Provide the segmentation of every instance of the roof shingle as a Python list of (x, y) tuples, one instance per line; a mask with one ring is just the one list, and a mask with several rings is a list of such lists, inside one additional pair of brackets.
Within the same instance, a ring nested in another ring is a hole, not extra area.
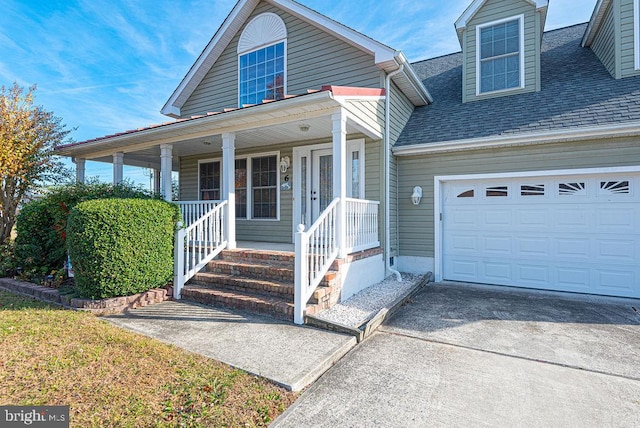
[(417, 73), (434, 97), (434, 104), (416, 108), (395, 146), (423, 144), (478, 138), (567, 129), (601, 125), (612, 125), (640, 121), (640, 76), (617, 80), (612, 77), (591, 50), (579, 46), (586, 27), (586, 23), (544, 33), (541, 54), (541, 92), (505, 96), (487, 100), (462, 103), (462, 52), (419, 62), (412, 64)]

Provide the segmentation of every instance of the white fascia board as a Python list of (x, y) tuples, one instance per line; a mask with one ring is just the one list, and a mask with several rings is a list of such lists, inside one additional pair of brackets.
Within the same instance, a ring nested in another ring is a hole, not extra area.
[(312, 24), (318, 26), (344, 41), (374, 55), (376, 64), (388, 61), (394, 58), (396, 54), (395, 50), (375, 40), (337, 22), (299, 3), (289, 0), (267, 0), (267, 1)]
[(471, 150), (542, 144), (546, 144), (599, 139), (607, 139), (619, 137), (640, 136), (640, 123), (636, 122), (630, 124), (606, 126), (577, 128), (560, 131), (549, 131), (537, 133), (525, 133), (507, 136), (499, 136), (460, 140), (426, 144), (422, 144), (394, 147), (392, 152), (397, 156), (405, 156)]
[(590, 20), (583, 36), (581, 43), (581, 47), (589, 47), (593, 41), (596, 35), (604, 17), (605, 12), (612, 0), (598, 0), (595, 7)]
[(397, 61), (400, 65), (404, 65), (403, 73), (406, 77), (409, 82), (413, 87), (416, 91), (421, 99), (423, 100), (424, 104), (419, 105), (425, 105), (433, 103), (433, 98), (416, 73), (410, 62), (407, 59), (401, 51), (399, 51), (396, 57)]
[(202, 70), (203, 67), (216, 47), (217, 47), (227, 32), (236, 25), (238, 25), (237, 21), (240, 14), (247, 8), (251, 8), (251, 11), (258, 4), (259, 0), (240, 0), (234, 7), (196, 61), (189, 70), (187, 74), (182, 80), (162, 109), (160, 113), (170, 116), (180, 115), (180, 109), (182, 105), (176, 102), (185, 91), (193, 91), (200, 82), (208, 70)]
[[(455, 23), (455, 27), (457, 31), (465, 28), (470, 20), (472, 19), (487, 0), (475, 0), (463, 13), (458, 19)], [(548, 7), (549, 0), (524, 0), (533, 5), (538, 9)]]

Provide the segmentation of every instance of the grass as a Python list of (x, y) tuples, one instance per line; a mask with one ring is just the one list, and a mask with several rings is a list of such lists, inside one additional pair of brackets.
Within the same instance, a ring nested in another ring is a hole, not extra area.
[(85, 427), (96, 426), (151, 427), (178, 426), (202, 427), (264, 426), (285, 410), (297, 396), (267, 381), (209, 359), (115, 327), (88, 313), (60, 309), (54, 306), (10, 293), (0, 291), (0, 405), (70, 405), (71, 425)]

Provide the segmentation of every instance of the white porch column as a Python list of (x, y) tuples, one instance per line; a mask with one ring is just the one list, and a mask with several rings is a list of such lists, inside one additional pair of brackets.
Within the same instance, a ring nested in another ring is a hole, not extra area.
[(171, 202), (172, 200), (172, 146), (168, 144), (160, 145), (161, 157), (160, 186), (160, 191), (162, 195), (165, 200)]
[(117, 152), (113, 154), (113, 184), (115, 185), (120, 184), (123, 180), (123, 175), (124, 153), (122, 152)]
[(236, 226), (235, 203), (235, 133), (223, 133), (222, 138), (223, 143), (222, 146), (223, 157), (222, 164), (222, 199), (228, 201), (226, 225), (227, 248), (231, 249), (235, 249), (237, 245), (236, 240)]
[(155, 168), (153, 170), (152, 168), (153, 180), (153, 190), (152, 188), (153, 193), (158, 194), (159, 194), (161, 190), (161, 187), (160, 170)]
[(347, 133), (346, 126), (346, 116), (345, 112), (342, 108), (339, 112), (332, 115), (333, 131), (332, 130), (333, 140), (333, 198), (340, 197), (340, 202), (338, 206), (337, 225), (337, 243), (339, 250), (338, 258), (344, 258), (347, 256), (346, 251), (346, 203), (345, 199), (347, 196), (347, 169), (346, 161), (347, 157), (346, 144), (346, 137)]
[(79, 183), (84, 183), (85, 181), (85, 159), (83, 158), (75, 158), (76, 170), (76, 182)]

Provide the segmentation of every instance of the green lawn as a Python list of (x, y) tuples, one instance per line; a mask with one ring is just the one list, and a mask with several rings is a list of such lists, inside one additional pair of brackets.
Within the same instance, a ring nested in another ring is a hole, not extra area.
[(21, 296), (0, 291), (0, 405), (71, 405), (71, 426), (128, 426), (135, 427), (158, 426), (265, 426), (287, 408), (297, 396), (269, 382), (217, 362), (115, 327), (88, 313), (65, 310)]

